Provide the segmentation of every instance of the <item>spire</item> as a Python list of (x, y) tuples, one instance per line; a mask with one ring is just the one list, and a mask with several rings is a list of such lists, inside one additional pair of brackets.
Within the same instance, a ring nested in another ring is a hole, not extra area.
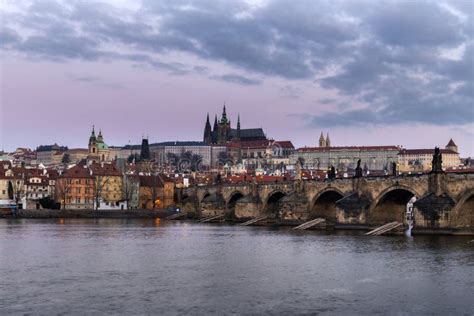
[(212, 132), (209, 118), (209, 114), (208, 112), (204, 131), (204, 135), (203, 140), (204, 142), (209, 144), (212, 143)]
[(215, 115), (215, 119), (213, 129), (214, 132), (216, 132), (218, 128), (218, 122), (217, 115)]
[(97, 137), (97, 141), (99, 142), (103, 142), (103, 137), (101, 132), (101, 128), (99, 131), (99, 133)]
[(330, 138), (329, 137), (329, 133), (327, 133), (326, 140), (326, 147), (330, 147), (331, 145)]
[(226, 108), (225, 102), (224, 101), (223, 111), (221, 121), (223, 123), (227, 123), (227, 119)]
[(238, 115), (237, 128), (237, 138), (239, 141), (241, 137), (241, 133), (240, 118), (240, 114)]
[(324, 137), (322, 130), (321, 133), (319, 140), (319, 147), (326, 147), (326, 141)]
[(94, 142), (96, 142), (95, 129), (94, 125), (92, 126), (92, 130), (89, 140), (89, 145)]

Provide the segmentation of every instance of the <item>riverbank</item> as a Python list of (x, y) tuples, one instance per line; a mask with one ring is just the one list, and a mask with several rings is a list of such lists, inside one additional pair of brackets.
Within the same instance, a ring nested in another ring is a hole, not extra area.
[(39, 210), (18, 210), (15, 216), (11, 215), (3, 215), (3, 217), (12, 218), (164, 218), (174, 213), (166, 209), (146, 210), (145, 209), (133, 210), (59, 210), (41, 209)]

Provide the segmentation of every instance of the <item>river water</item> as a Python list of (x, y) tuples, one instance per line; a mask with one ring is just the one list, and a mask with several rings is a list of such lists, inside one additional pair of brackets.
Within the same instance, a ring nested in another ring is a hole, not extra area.
[(143, 220), (110, 219), (4, 220), (0, 221), (0, 314), (141, 314), (318, 314), (474, 314), (474, 243), (468, 243), (474, 237), (433, 236), (367, 237), (355, 232), (331, 233), (314, 231), (296, 232), (288, 228), (252, 227)]

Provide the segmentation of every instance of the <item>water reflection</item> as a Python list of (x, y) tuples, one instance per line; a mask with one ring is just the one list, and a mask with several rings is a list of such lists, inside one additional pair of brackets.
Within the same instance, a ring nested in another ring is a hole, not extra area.
[(368, 237), (356, 232), (296, 231), (283, 227), (248, 227), (161, 221), (154, 219), (90, 219), (34, 220), (0, 220), (0, 314), (25, 313), (58, 314), (64, 313), (179, 314), (282, 314), (312, 314), (320, 312), (339, 314), (399, 313), (403, 314), (460, 313), (473, 314), (471, 295), (474, 289), (474, 244), (469, 242), (473, 237), (427, 236)]

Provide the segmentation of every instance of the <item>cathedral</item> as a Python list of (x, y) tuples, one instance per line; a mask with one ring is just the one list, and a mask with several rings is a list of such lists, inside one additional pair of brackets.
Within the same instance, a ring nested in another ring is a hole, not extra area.
[(266, 136), (261, 128), (241, 129), (240, 120), (240, 116), (238, 117), (237, 124), (235, 129), (231, 127), (231, 121), (227, 118), (226, 107), (224, 103), (222, 115), (219, 121), (216, 114), (213, 127), (211, 127), (209, 116), (209, 113), (207, 116), (207, 120), (205, 124), (203, 141), (208, 144), (217, 144), (222, 145), (232, 141), (242, 141), (265, 140), (267, 139)]

